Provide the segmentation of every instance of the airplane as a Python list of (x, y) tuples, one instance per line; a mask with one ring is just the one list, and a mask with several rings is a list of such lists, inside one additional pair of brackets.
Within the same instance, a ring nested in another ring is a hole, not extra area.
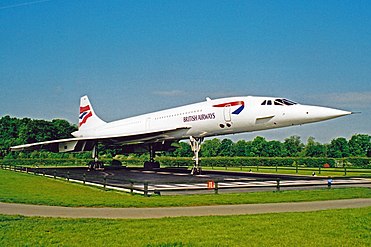
[(322, 121), (352, 114), (352, 112), (325, 107), (300, 104), (285, 98), (275, 97), (248, 96), (213, 99), (207, 98), (203, 102), (191, 104), (110, 122), (106, 122), (97, 116), (87, 95), (80, 98), (79, 130), (72, 133), (73, 138), (54, 140), (15, 146), (11, 147), (11, 151), (19, 151), (44, 149), (54, 152), (73, 152), (92, 151), (95, 166), (101, 164), (98, 160), (98, 142), (115, 146), (123, 146), (127, 153), (147, 150), (150, 155), (149, 161), (144, 162), (144, 169), (153, 169), (161, 167), (159, 163), (155, 161), (155, 152), (169, 150), (175, 147), (172, 145), (180, 140), (188, 139), (194, 154), (194, 166), (191, 171), (192, 174), (200, 174), (199, 155), (201, 144), (205, 137), (217, 136), (285, 127)]

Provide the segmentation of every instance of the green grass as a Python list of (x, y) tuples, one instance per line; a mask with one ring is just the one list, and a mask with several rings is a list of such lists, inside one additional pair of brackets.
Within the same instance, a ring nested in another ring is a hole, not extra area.
[(232, 216), (188, 217), (136, 220), (73, 219), (61, 219), (15, 216), (0, 216), (0, 246), (45, 246), (49, 245), (66, 246), (209, 246), (371, 246), (371, 207), (367, 208), (332, 210), (301, 213), (290, 213)]
[(266, 192), (261, 192), (234, 194), (222, 194), (216, 195), (212, 194), (200, 195), (166, 196), (156, 196), (146, 197), (139, 195), (132, 195), (125, 193), (113, 191), (107, 191), (97, 188), (34, 175), (5, 170), (0, 170), (0, 202), (22, 203), (48, 205), (73, 206), (104, 207), (152, 207), (175, 206), (187, 206), (210, 205), (263, 203), (282, 202), (288, 202), (311, 201), (341, 199), (358, 198), (371, 198), (371, 188), (322, 189), (318, 190), (296, 191)]

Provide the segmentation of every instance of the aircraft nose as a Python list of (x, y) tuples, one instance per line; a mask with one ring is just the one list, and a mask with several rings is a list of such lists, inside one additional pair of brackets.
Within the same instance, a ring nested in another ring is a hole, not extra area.
[(312, 106), (307, 108), (306, 111), (306, 115), (310, 118), (315, 121), (319, 121), (324, 120), (331, 119), (352, 114), (352, 112), (336, 109), (332, 108), (315, 106)]

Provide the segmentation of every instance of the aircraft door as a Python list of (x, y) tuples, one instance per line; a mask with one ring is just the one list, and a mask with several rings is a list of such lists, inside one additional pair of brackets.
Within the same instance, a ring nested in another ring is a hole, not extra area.
[(231, 122), (231, 105), (229, 104), (228, 106), (227, 104), (224, 108), (224, 120), (227, 122)]
[(145, 126), (145, 130), (149, 130), (150, 128), (150, 122), (151, 118), (149, 116), (147, 119), (146, 117)]

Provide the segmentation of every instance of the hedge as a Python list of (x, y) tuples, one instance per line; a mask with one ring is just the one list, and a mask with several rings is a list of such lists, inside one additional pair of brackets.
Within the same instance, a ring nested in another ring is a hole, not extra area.
[[(328, 164), (332, 167), (366, 168), (371, 168), (371, 158), (344, 158), (340, 159), (328, 158), (316, 158), (294, 157), (281, 158), (247, 157), (205, 157), (201, 159), (201, 165), (207, 167), (223, 167), (227, 166), (229, 167), (254, 166), (291, 167), (297, 165), (301, 167), (322, 167), (326, 164)], [(0, 164), (23, 166), (86, 166), (92, 159), (4, 159), (0, 160)], [(160, 162), (161, 166), (166, 167), (174, 167), (192, 166), (193, 162), (192, 158), (178, 157), (157, 157), (156, 160)], [(145, 159), (121, 157), (120, 160), (124, 166), (142, 166)], [(106, 164), (111, 164), (112, 160), (110, 159), (101, 159)]]
[[(253, 166), (270, 166), (291, 167), (297, 165), (301, 167), (322, 167), (326, 164), (329, 164), (331, 168), (338, 167), (363, 168), (371, 168), (371, 158), (362, 158), (364, 157), (356, 158), (344, 158), (340, 159), (330, 158), (322, 158), (300, 157), (275, 158), (253, 157), (206, 157), (202, 158), (200, 163), (202, 166), (215, 167), (223, 167), (227, 166), (230, 167)], [(158, 157), (156, 160), (160, 162), (162, 166), (168, 167), (173, 166), (192, 166), (194, 161), (190, 158), (178, 157)]]

